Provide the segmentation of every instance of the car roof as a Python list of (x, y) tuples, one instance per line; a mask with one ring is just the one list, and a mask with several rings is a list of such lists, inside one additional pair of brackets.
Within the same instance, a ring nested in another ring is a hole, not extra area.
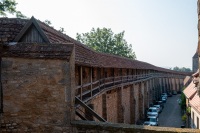
[(155, 116), (149, 116), (146, 118), (158, 118)]
[(149, 109), (156, 109), (156, 107), (149, 107)]

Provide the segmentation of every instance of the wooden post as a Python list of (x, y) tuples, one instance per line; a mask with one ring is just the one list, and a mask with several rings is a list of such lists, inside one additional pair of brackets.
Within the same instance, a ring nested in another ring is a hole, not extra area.
[(90, 71), (90, 93), (92, 98), (92, 87), (93, 79), (92, 81), (93, 76), (92, 78), (93, 72), (92, 68), (93, 69), (91, 66)]
[(102, 114), (104, 119), (107, 120), (107, 102), (106, 93), (102, 95)]
[(115, 69), (113, 67), (112, 71), (113, 69), (112, 73), (113, 72), (112, 74), (113, 78), (113, 85), (115, 85), (115, 70), (114, 72)]
[(83, 84), (82, 80), (83, 76), (82, 69), (82, 65), (80, 68), (81, 77), (80, 84), (81, 82), (81, 86), (80, 90), (81, 88), (80, 93), (80, 98), (82, 101), (82, 92)]

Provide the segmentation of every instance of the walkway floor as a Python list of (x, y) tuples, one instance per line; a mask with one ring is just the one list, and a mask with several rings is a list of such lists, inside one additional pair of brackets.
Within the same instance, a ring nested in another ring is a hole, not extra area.
[(177, 100), (180, 98), (180, 94), (176, 94), (178, 95), (173, 95), (172, 97), (168, 97), (167, 102), (165, 103), (163, 111), (160, 113), (159, 118), (159, 126), (164, 127), (175, 127), (180, 128), (182, 124), (181, 115), (181, 109), (179, 105)]

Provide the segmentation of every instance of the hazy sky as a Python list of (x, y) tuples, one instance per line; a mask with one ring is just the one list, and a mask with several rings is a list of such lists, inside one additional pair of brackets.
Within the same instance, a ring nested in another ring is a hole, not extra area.
[(147, 62), (160, 67), (192, 67), (192, 57), (196, 51), (198, 38), (197, 25), (197, 0), (55, 0), (16, 0), (18, 4), (16, 8), (29, 17), (33, 16), (42, 21), (47, 19), (51, 21), (53, 26), (57, 29), (63, 27), (68, 35), (75, 39), (77, 33), (83, 33), (88, 32), (93, 28), (104, 28), (102, 27), (111, 28), (114, 33), (125, 31), (125, 38), (128, 43), (132, 44), (133, 50), (136, 54), (138, 60)]

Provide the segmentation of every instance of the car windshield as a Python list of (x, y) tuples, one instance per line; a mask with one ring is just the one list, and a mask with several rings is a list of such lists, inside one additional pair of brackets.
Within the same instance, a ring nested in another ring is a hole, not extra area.
[(155, 109), (149, 109), (149, 112), (157, 112), (157, 110)]
[(157, 121), (156, 118), (148, 118), (148, 121), (152, 122), (156, 122)]
[(155, 107), (160, 108), (160, 105), (154, 105)]

